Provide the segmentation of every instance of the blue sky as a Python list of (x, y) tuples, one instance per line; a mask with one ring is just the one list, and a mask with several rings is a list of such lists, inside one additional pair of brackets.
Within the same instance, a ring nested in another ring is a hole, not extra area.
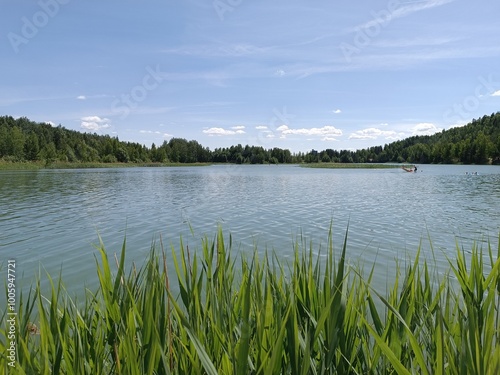
[(294, 152), (315, 149), (357, 149), (384, 144), (416, 134), (430, 134), (500, 110), (500, 2), (493, 0), (474, 2), (462, 0), (390, 0), (376, 1), (244, 0), (108, 1), (86, 0), (1, 0), (0, 31), (0, 114), (59, 124), (69, 129), (107, 134), (146, 145), (159, 144), (173, 136), (196, 140), (211, 149), (239, 144), (287, 148)]

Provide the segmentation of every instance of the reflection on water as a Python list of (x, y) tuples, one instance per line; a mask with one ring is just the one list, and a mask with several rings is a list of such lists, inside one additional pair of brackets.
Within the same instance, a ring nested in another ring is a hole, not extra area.
[(285, 260), (293, 251), (292, 240), (300, 235), (316, 249), (326, 244), (329, 227), (333, 221), (334, 243), (339, 251), (346, 229), (349, 225), (348, 248), (350, 262), (363, 261), (368, 268), (375, 262), (380, 270), (373, 282), (385, 288), (387, 276), (394, 268), (394, 260), (411, 256), (421, 244), (424, 255), (431, 258), (431, 239), (438, 265), (446, 265), (445, 254), (454, 256), (456, 241), (467, 250), (474, 241), (484, 243), (489, 240), (496, 243), (500, 229), (500, 166), (474, 166), (477, 176), (464, 173), (472, 170), (470, 166), (422, 166), (419, 173), (403, 173), (398, 169), (368, 170), (333, 170), (301, 168), (296, 166), (229, 166), (193, 167), (7, 172), (0, 172), (0, 243), (1, 261), (15, 257), (28, 285), (41, 264), (53, 276), (57, 276), (62, 266), (63, 278), (69, 290), (81, 290), (84, 285), (95, 285), (95, 250), (92, 244), (98, 243), (98, 232), (110, 251), (119, 253), (123, 239), (127, 238), (128, 260), (140, 262), (148, 255), (152, 242), (162, 237), (163, 243), (178, 245), (181, 234), (192, 250), (199, 246), (202, 236), (214, 237), (218, 224), (231, 233), (240, 251), (252, 251), (255, 244), (260, 251), (273, 250)]

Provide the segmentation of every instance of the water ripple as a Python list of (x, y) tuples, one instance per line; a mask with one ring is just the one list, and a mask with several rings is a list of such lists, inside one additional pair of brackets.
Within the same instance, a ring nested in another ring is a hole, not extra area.
[(0, 172), (0, 253), (15, 256), (28, 278), (32, 277), (41, 263), (53, 275), (57, 275), (62, 265), (65, 279), (74, 290), (95, 283), (95, 250), (92, 245), (98, 243), (98, 232), (111, 253), (119, 253), (126, 234), (129, 261), (141, 262), (147, 255), (152, 243), (162, 237), (164, 245), (178, 244), (180, 234), (192, 247), (199, 247), (200, 240), (205, 234), (211, 239), (219, 225), (231, 233), (240, 251), (252, 251), (255, 245), (260, 251), (273, 250), (284, 259), (289, 259), (293, 250), (293, 240), (301, 236), (307, 245), (312, 240), (314, 249), (326, 246), (328, 232), (332, 222), (335, 248), (340, 250), (347, 226), (349, 226), (348, 245), (349, 256), (352, 262), (363, 261), (370, 267), (373, 263), (381, 270), (373, 281), (384, 287), (387, 274), (394, 271), (394, 259), (404, 259), (414, 253), (420, 245), (424, 254), (430, 254), (431, 245), (437, 252), (437, 265), (446, 266), (446, 255), (453, 255), (455, 240), (466, 248), (473, 242), (485, 243), (489, 239), (497, 239), (500, 231), (500, 167), (477, 167), (478, 175), (465, 175), (463, 166), (426, 166), (424, 173), (410, 174), (395, 170), (319, 170), (287, 166), (213, 166), (204, 168), (146, 168), (66, 171)]

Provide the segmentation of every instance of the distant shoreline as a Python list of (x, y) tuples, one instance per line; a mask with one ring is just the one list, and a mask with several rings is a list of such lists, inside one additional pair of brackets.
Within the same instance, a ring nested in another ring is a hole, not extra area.
[[(152, 162), (146, 163), (119, 163), (81, 162), (55, 162), (48, 164), (42, 161), (34, 162), (10, 162), (0, 161), (0, 171), (5, 170), (38, 170), (61, 169), (67, 169), (118, 168), (130, 168), (145, 167), (149, 168), (166, 167), (191, 167), (195, 166), (200, 167), (214, 165), (274, 165), (272, 164), (244, 164), (222, 163), (156, 163)], [(400, 168), (408, 164), (401, 164), (361, 163), (302, 163), (298, 166), (309, 168), (346, 169), (377, 169)]]
[(212, 163), (156, 163), (152, 162), (146, 163), (111, 163), (89, 162), (55, 162), (48, 164), (44, 162), (8, 162), (0, 161), (0, 171), (5, 170), (37, 170), (60, 169), (72, 169), (111, 168), (126, 168), (149, 167), (153, 168), (158, 167), (178, 167), (207, 166), (214, 164)]

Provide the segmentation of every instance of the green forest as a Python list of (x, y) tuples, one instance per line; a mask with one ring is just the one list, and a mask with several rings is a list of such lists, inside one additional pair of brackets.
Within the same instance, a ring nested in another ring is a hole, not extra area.
[(45, 123), (34, 122), (24, 117), (16, 119), (10, 116), (0, 116), (0, 160), (7, 162), (30, 162), (41, 161), (47, 164), (55, 162), (86, 163), (217, 163), (262, 164), (335, 162), (346, 163), (382, 163), (389, 162), (426, 164), (430, 163), (463, 164), (500, 164), (500, 111), (472, 121), (463, 127), (457, 127), (429, 136), (414, 136), (387, 144), (354, 151), (328, 149), (320, 151), (315, 150), (305, 153), (291, 153), (290, 150), (278, 148), (266, 149), (260, 146), (239, 145), (211, 150), (196, 141), (179, 138), (173, 138), (160, 145), (153, 144), (149, 147), (138, 143), (120, 141), (117, 137), (79, 132), (67, 129), (60, 125), (55, 127)]

